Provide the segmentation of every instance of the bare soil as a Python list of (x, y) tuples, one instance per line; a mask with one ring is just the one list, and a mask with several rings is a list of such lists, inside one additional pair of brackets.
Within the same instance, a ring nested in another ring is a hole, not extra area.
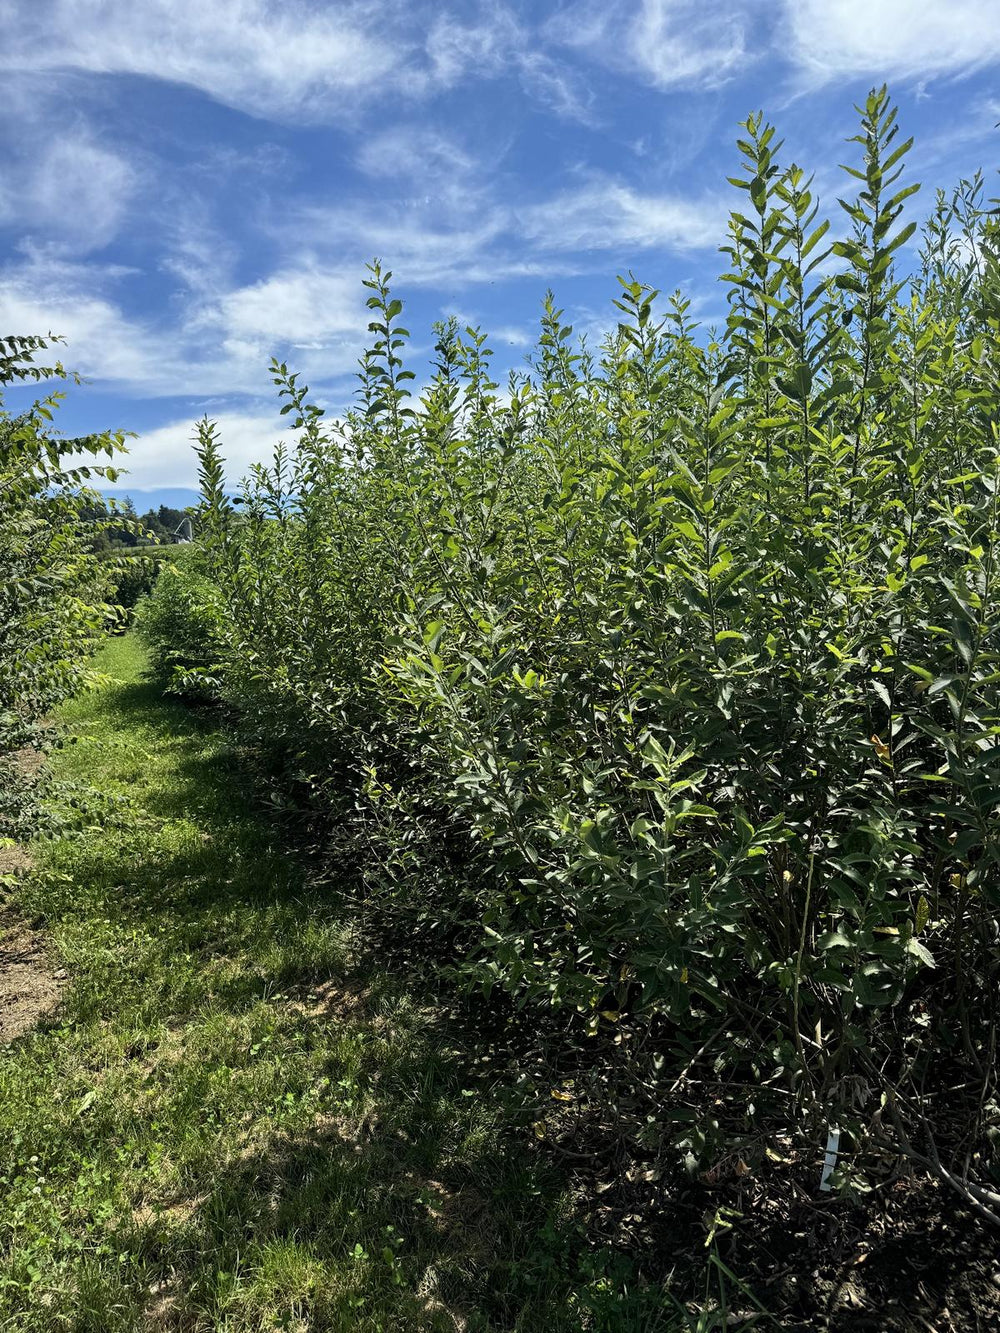
[[(7, 1043), (29, 1030), (58, 1007), (67, 975), (48, 955), (44, 938), (7, 908), (0, 904), (0, 1044)], [(31, 864), (28, 854), (18, 847), (0, 849), (0, 875), (21, 872)]]
[[(3, 891), (0, 887), (0, 1044), (8, 1043), (29, 1030), (58, 1007), (66, 980), (65, 971), (49, 958), (44, 937), (34, 930), (3, 901)], [(26, 747), (7, 756), (5, 761), (22, 782), (35, 785), (45, 761), (45, 754), (33, 747)], [(5, 878), (22, 876), (32, 869), (33, 859), (27, 848), (17, 843), (0, 847), (0, 886)]]

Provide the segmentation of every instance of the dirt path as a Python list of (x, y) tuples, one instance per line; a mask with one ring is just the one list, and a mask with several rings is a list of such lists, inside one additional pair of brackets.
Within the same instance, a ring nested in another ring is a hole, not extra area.
[(27, 926), (12, 913), (1, 913), (0, 918), (0, 1043), (10, 1042), (56, 1011), (67, 979), (67, 972), (49, 957), (44, 937)]

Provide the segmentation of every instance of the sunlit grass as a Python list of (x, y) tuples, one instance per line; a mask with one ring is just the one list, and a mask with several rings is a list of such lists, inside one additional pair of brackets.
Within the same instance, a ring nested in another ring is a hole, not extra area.
[(303, 1329), (381, 1330), (667, 1328), (673, 1319), (660, 1298), (636, 1305), (600, 1277), (600, 1264), (580, 1268), (558, 1183), (503, 1134), (499, 1104), (472, 1082), (444, 1038), (441, 1015), (358, 957), (335, 902), (310, 887), (305, 869), (253, 802), (237, 756), (212, 717), (166, 700), (144, 679), (141, 649), (128, 637), (109, 644), (98, 663), (104, 682), (62, 710), (74, 741), (53, 755), (54, 776), (82, 806), (81, 829), (39, 849), (39, 870), (19, 891), (22, 910), (41, 919), (71, 976), (63, 1008), (53, 1021), (0, 1053), (0, 1327), (6, 1330)]

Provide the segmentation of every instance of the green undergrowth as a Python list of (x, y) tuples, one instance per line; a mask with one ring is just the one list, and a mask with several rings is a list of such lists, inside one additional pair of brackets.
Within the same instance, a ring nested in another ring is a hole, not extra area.
[(636, 1289), (623, 1269), (585, 1251), (558, 1180), (518, 1138), (505, 1133), (502, 1100), (460, 1059), (434, 1006), (360, 954), (328, 890), (321, 894), (277, 827), (255, 804), (249, 782), (217, 718), (165, 699), (145, 677), (142, 650), (130, 636), (108, 644), (97, 662), (105, 681), (61, 710), (73, 741), (51, 757), (60, 791), (76, 791), (79, 829), (40, 847), (36, 871), (16, 891), (20, 909), (47, 931), (70, 980), (59, 1014), (0, 1052), (0, 1330), (179, 1330), (475, 1330), (668, 1329), (677, 1325), (669, 1295)]

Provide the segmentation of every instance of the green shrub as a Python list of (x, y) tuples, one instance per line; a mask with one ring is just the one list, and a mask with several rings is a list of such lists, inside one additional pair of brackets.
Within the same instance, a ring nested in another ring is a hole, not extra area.
[[(159, 575), (162, 559), (161, 555), (131, 554), (125, 556), (116, 553), (106, 557), (112, 581), (110, 600), (125, 612), (132, 612), (140, 600), (151, 592)], [(127, 615), (122, 623), (127, 626), (128, 620)]]
[(119, 623), (120, 632), (127, 631), (139, 602), (152, 592), (164, 564), (176, 564), (188, 558), (186, 545), (167, 545), (163, 547), (106, 549), (102, 551), (102, 557), (107, 563), (111, 584), (109, 599), (123, 614)]
[(138, 602), (134, 616), (135, 628), (149, 651), (153, 671), (170, 690), (200, 698), (213, 697), (217, 686), (215, 671), (218, 659), (220, 602), (217, 588), (199, 569), (193, 553), (160, 563), (158, 575), (150, 592)]
[(944, 1137), (977, 1145), (984, 1177), (998, 1169), (981, 1131), (995, 1109), (1000, 851), (1000, 701), (997, 221), (978, 177), (938, 202), (912, 275), (896, 270), (915, 226), (900, 219), (906, 197), (894, 109), (881, 89), (861, 109), (859, 194), (844, 204), (851, 231), (834, 242), (801, 169), (779, 165), (773, 129), (753, 115), (740, 140), (745, 211), (733, 213), (727, 246), (730, 317), (719, 337), (698, 334), (680, 295), (668, 302), (632, 277), (620, 280), (618, 326), (597, 353), (577, 346), (550, 296), (531, 370), (497, 391), (484, 334), (438, 325), (436, 376), (419, 403), (409, 396), (400, 303), (377, 262), (366, 281), (374, 343), (363, 359), (361, 409), (332, 429), (284, 364), (272, 369), (300, 443), (246, 480), (240, 517), (226, 501), (215, 428), (202, 423), (203, 551), (220, 593), (220, 687), (337, 814), (338, 836), (355, 831), (372, 903), (444, 952), (468, 984), (559, 1009), (596, 1036), (628, 1010), (640, 1031), (633, 1070), (650, 1088), (700, 1059), (716, 1078), (753, 1087), (743, 1135), (804, 1112), (812, 1135), (834, 1118), (860, 1142), (892, 1130), (894, 1145), (933, 1162), (934, 1089), (950, 1082), (977, 1089)]
[(34, 356), (47, 350), (48, 342), (35, 336), (0, 338), (0, 837), (22, 835), (31, 807), (20, 774), (29, 769), (17, 752), (41, 746), (45, 732), (40, 725), (54, 704), (74, 692), (84, 678), (87, 657), (112, 615), (108, 569), (93, 552), (95, 525), (87, 515), (97, 495), (88, 485), (97, 478), (116, 479), (114, 467), (96, 465), (89, 460), (104, 454), (110, 459), (123, 448), (122, 436), (107, 434), (65, 440), (49, 429), (62, 394), (53, 393), (16, 415), (5, 410), (2, 394), (5, 384), (67, 377), (61, 365), (37, 365)]

